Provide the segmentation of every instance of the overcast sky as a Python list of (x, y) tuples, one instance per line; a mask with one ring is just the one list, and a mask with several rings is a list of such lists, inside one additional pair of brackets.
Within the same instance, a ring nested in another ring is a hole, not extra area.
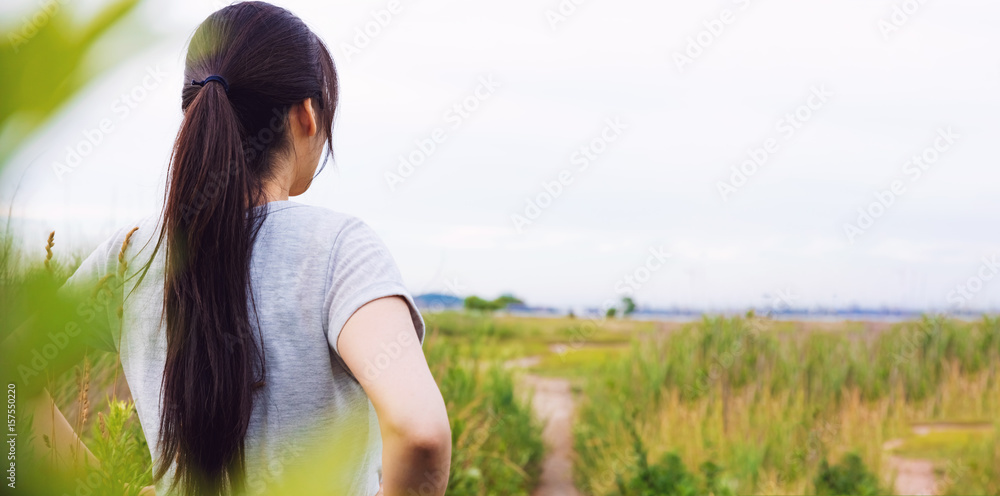
[[(490, 297), (510, 291), (537, 305), (595, 305), (628, 292), (644, 305), (728, 308), (768, 304), (779, 291), (796, 296), (796, 305), (886, 305), (928, 309), (955, 307), (1000, 308), (1000, 283), (993, 260), (1000, 261), (998, 173), (1000, 3), (983, 0), (822, 0), (653, 1), (649, 0), (510, 0), (503, 2), (405, 1), (276, 2), (302, 17), (331, 46), (342, 83), (341, 109), (335, 127), (336, 160), (298, 201), (358, 215), (372, 225), (389, 245), (412, 292), (449, 291)], [(169, 153), (180, 119), (179, 103), (185, 43), (200, 21), (223, 2), (148, 1), (139, 13), (158, 41), (95, 81), (24, 148), (0, 178), (0, 203), (13, 202), (17, 229), (40, 246), (52, 228), (63, 250), (92, 248), (119, 225), (158, 211)], [(114, 128), (75, 169), (59, 178), (53, 168), (105, 118)], [(21, 1), (0, 8), (6, 26), (17, 21), (39, 2)], [(126, 112), (118, 98), (133, 91), (146, 96)], [(63, 7), (86, 15), (94, 6), (81, 0)]]

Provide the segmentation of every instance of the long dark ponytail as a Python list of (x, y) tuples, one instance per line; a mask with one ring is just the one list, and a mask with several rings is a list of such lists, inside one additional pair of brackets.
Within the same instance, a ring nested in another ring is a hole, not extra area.
[(166, 237), (164, 296), (167, 349), (163, 380), (158, 462), (154, 474), (158, 481), (175, 466), (171, 486), (187, 494), (229, 494), (242, 491), (246, 475), (245, 437), (249, 427), (255, 394), (264, 382), (264, 351), (256, 320), (250, 278), (251, 252), (267, 209), (253, 208), (266, 202), (262, 186), (272, 173), (274, 158), (290, 150), (286, 127), (289, 108), (312, 97), (319, 124), (332, 153), (331, 131), (337, 99), (337, 78), (330, 52), (300, 19), (283, 9), (259, 1), (230, 5), (210, 15), (193, 34), (188, 53), (182, 97), (183, 121), (174, 146), (159, 245)]

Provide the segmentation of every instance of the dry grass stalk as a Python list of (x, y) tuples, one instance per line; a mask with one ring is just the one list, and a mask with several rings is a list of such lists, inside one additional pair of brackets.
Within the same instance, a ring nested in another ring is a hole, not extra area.
[(105, 423), (105, 418), (103, 414), (99, 412), (98, 414), (99, 428), (100, 432), (105, 439), (108, 437), (108, 434)]
[(126, 236), (122, 244), (118, 257), (118, 276), (121, 281), (124, 282), (124, 277), (127, 266), (127, 262), (125, 256), (127, 248), (134, 233), (140, 228), (134, 227)]
[(134, 226), (128, 233), (122, 243), (118, 256), (118, 279), (123, 291), (123, 298), (122, 303), (117, 309), (117, 314), (119, 321), (119, 326), (116, 347), (118, 355), (112, 392), (114, 399), (117, 399), (117, 387), (120, 364), (120, 343), (123, 327), (124, 282), (128, 264), (126, 257), (126, 251), (133, 235), (139, 228)]
[(79, 415), (78, 415), (76, 432), (82, 432), (86, 424), (89, 413), (89, 396), (90, 366), (89, 361), (85, 355), (82, 375), (77, 368), (77, 375), (79, 387), (78, 403), (79, 405)]
[(44, 262), (44, 266), (47, 271), (51, 272), (50, 261), (53, 256), (52, 248), (54, 245), (54, 236), (55, 232), (53, 230), (49, 235), (47, 240), (46, 249), (46, 257)]
[(112, 274), (107, 274), (98, 280), (91, 294), (91, 298), (96, 298), (97, 295), (105, 285), (114, 275)]

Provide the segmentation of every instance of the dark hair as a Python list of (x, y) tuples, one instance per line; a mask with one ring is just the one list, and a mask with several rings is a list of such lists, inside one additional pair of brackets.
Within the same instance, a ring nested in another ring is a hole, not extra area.
[[(328, 150), (332, 155), (332, 127), (339, 89), (333, 60), (324, 44), (300, 19), (284, 9), (262, 2), (245, 2), (228, 6), (210, 15), (195, 32), (189, 45), (182, 96), (183, 121), (174, 145), (158, 248), (166, 236), (166, 261), (164, 284), (167, 348), (162, 387), (162, 406), (155, 478), (159, 481), (176, 461), (171, 488), (180, 488), (184, 494), (231, 494), (245, 487), (246, 470), (245, 441), (257, 390), (264, 384), (264, 355), (249, 275), (252, 249), (267, 209), (253, 208), (266, 202), (262, 185), (273, 174), (274, 158), (290, 150), (286, 131), (289, 108), (310, 98), (317, 110), (319, 128), (324, 131)], [(217, 75), (227, 84), (217, 80), (195, 84)]]

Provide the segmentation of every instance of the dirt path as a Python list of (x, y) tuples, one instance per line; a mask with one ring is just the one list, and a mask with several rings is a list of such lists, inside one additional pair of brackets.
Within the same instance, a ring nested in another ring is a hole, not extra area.
[(889, 460), (890, 466), (896, 473), (895, 486), (895, 494), (914, 496), (933, 496), (938, 494), (937, 482), (934, 471), (934, 463), (929, 460), (904, 458), (892, 455)]
[[(889, 458), (889, 465), (896, 474), (894, 494), (920, 496), (936, 496), (941, 489), (935, 471), (935, 463), (931, 460), (903, 457), (892, 454)], [(912, 425), (913, 432), (918, 435), (924, 435), (934, 432), (954, 431), (959, 430), (988, 431), (992, 429), (992, 424), (962, 423), (921, 423)], [(900, 439), (895, 439), (885, 442), (882, 449), (890, 452), (904, 445), (906, 440)]]
[(574, 487), (572, 471), (573, 449), (572, 424), (574, 405), (570, 382), (565, 379), (525, 375), (523, 379), (525, 385), (533, 390), (532, 404), (535, 416), (543, 422), (544, 426), (542, 435), (546, 450), (538, 487), (533, 491), (532, 496), (580, 496), (579, 491)]

